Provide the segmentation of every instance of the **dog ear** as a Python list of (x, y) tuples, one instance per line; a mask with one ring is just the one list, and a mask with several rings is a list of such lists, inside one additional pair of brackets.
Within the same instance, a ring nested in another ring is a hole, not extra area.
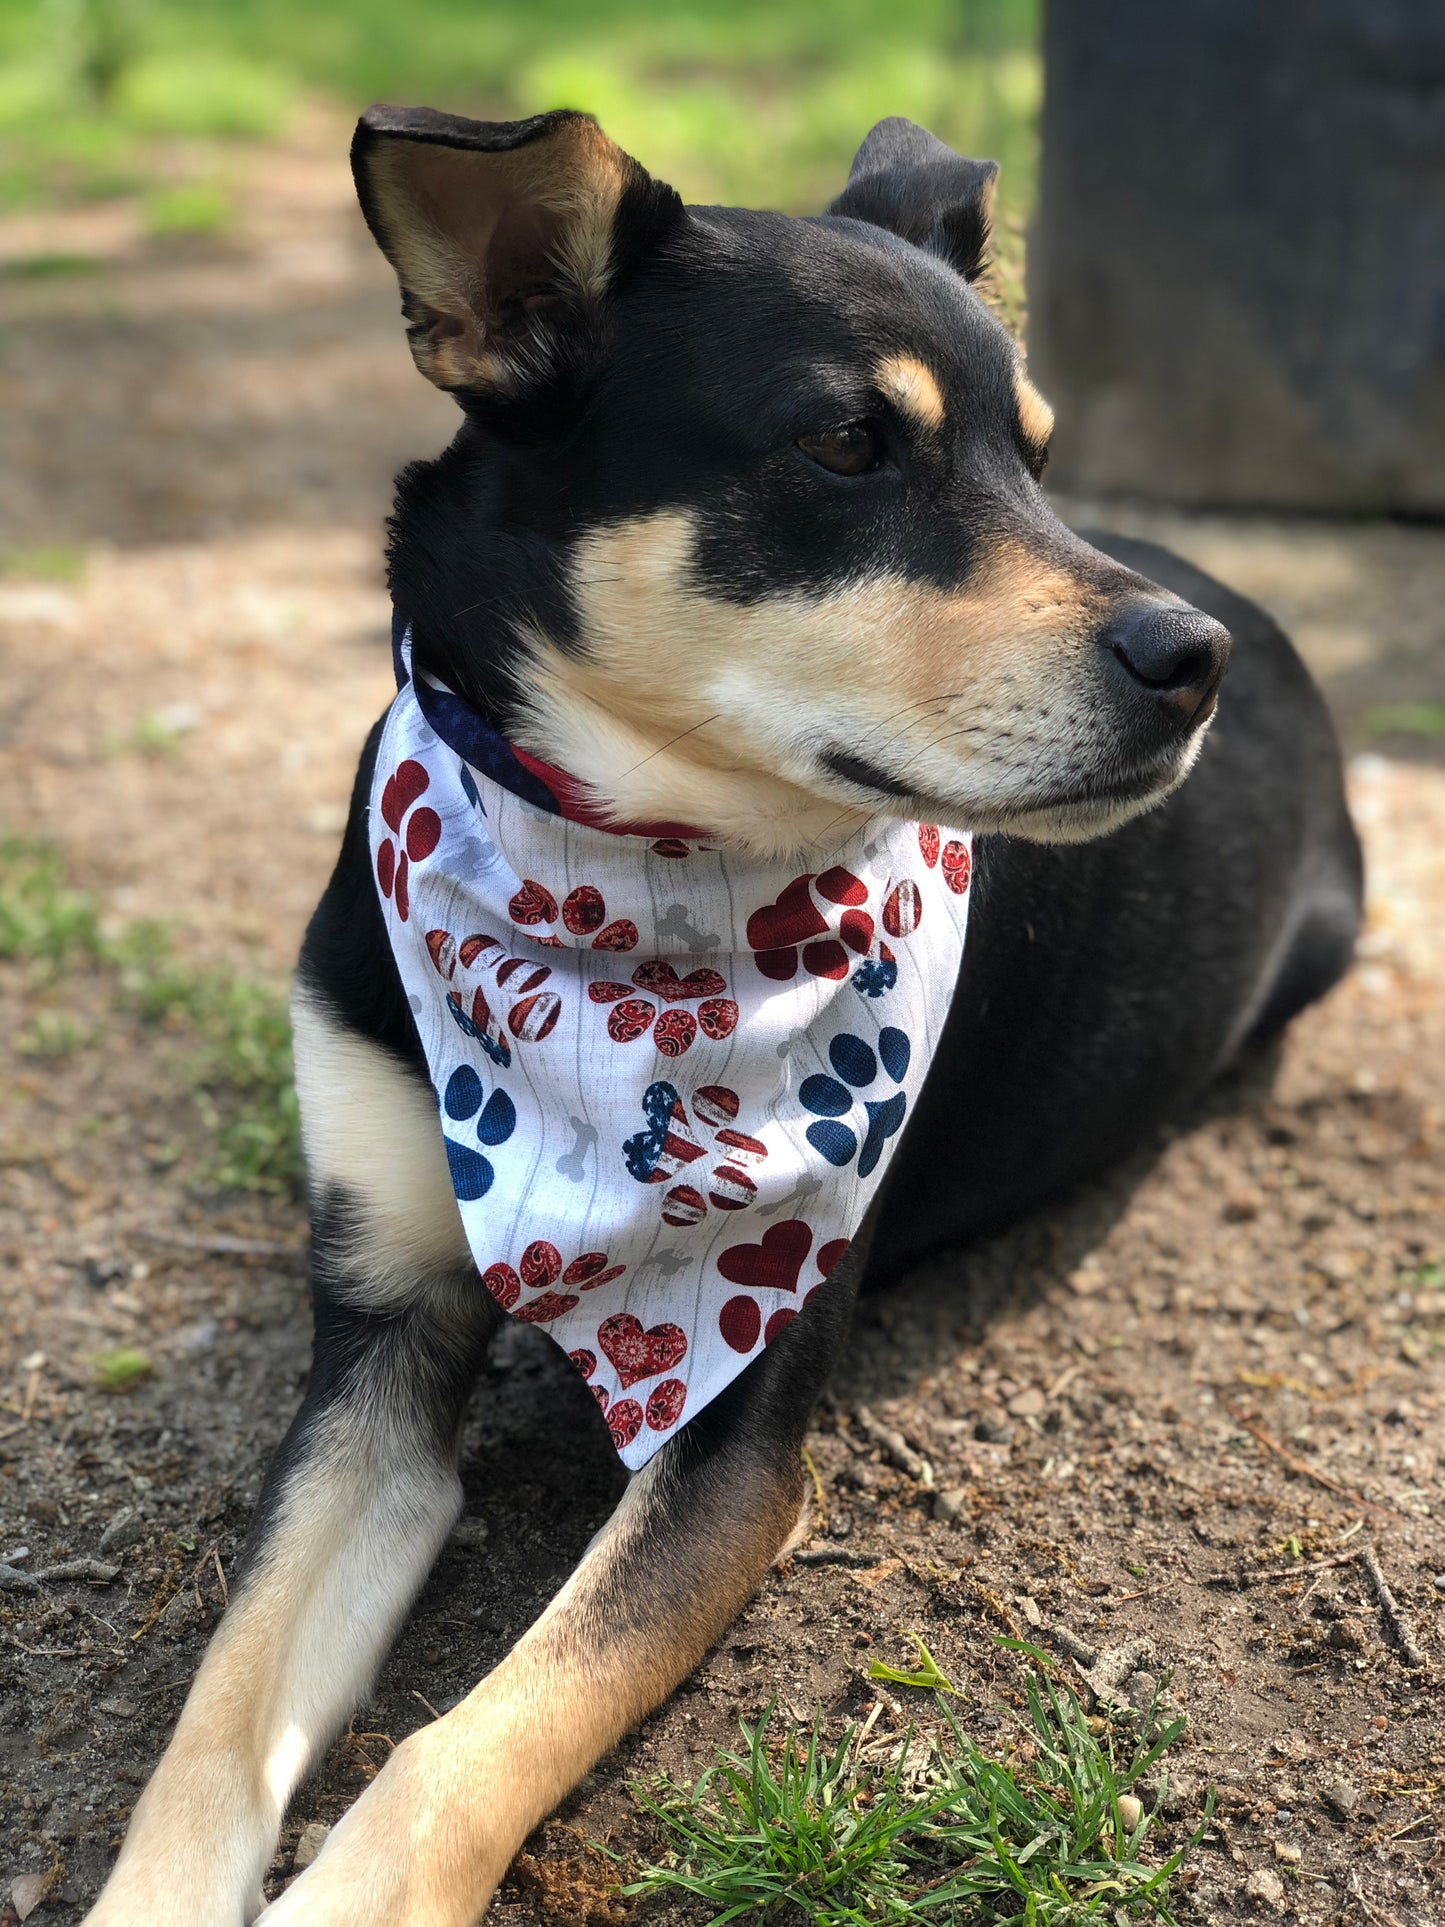
[(998, 172), (997, 162), (964, 159), (930, 133), (905, 118), (892, 117), (879, 122), (866, 137), (853, 162), (846, 188), (826, 212), (871, 223), (942, 257), (969, 281), (981, 274), (989, 237), (993, 198)]
[(398, 275), (412, 354), (422, 374), (444, 390), (509, 398), (550, 376), (583, 369), (600, 351), (607, 294), (629, 261), (680, 218), (683, 206), (672, 188), (654, 180), (604, 134), (592, 116), (563, 110), (512, 123), (483, 123), (434, 111), (376, 104), (358, 122), (350, 153), (357, 192), (370, 231)]

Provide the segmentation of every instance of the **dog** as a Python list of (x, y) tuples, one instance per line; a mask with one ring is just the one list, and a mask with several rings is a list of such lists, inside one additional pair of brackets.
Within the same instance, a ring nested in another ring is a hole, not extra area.
[[(266, 1917), (281, 1927), (464, 1927), (478, 1919), (525, 1836), (600, 1756), (693, 1670), (796, 1531), (805, 1497), (799, 1447), (859, 1289), (1014, 1220), (1148, 1139), (1250, 1041), (1271, 1037), (1347, 968), (1360, 917), (1361, 867), (1328, 716), (1290, 644), (1262, 612), (1158, 547), (1065, 528), (1040, 490), (1052, 415), (979, 292), (995, 173), (900, 119), (874, 128), (828, 213), (816, 219), (685, 205), (582, 114), (561, 111), (506, 125), (378, 106), (360, 120), (352, 157), (363, 214), (398, 277), (416, 366), (462, 407), (457, 440), (399, 477), (390, 577), (416, 696), (451, 703), (595, 837), (650, 851), (658, 843), (813, 877), (873, 824), (924, 826), (944, 829), (972, 909), (955, 992), (887, 1177), (828, 1280), (650, 1453), (562, 1591), (459, 1706), (408, 1738)], [(397, 917), (433, 846), (382, 784), (380, 724), (366, 745), (338, 864), (304, 941), (295, 1000), (297, 1071), (312, 1196), (315, 1356), (308, 1392), (270, 1471), (225, 1615), (91, 1920), (92, 1927), (236, 1927), (254, 1917), (288, 1797), (365, 1691), (458, 1513), (462, 1413), (512, 1284), (479, 1279), (418, 1014), (398, 963)], [(485, 956), (545, 972), (573, 960), (546, 889)], [(681, 898), (643, 936), (711, 970), (726, 957), (724, 920)], [(537, 1182), (564, 1188), (618, 1149), (574, 1106)], [(494, 1052), (545, 1051), (536, 1001), (511, 1032), (474, 1000), (451, 1007)], [(832, 1198), (827, 1166), (771, 1203), (777, 1225)], [(658, 1292), (684, 1262), (680, 1230), (648, 1262)], [(873, 923), (843, 965), (887, 969)], [(459, 965), (435, 929), (432, 960), (446, 1001)], [(819, 957), (847, 949), (813, 891), (804, 914), (829, 923)], [(659, 1037), (626, 1045), (673, 1074)], [(844, 1000), (863, 984), (809, 979)], [(774, 1051), (791, 1091), (787, 1033)]]

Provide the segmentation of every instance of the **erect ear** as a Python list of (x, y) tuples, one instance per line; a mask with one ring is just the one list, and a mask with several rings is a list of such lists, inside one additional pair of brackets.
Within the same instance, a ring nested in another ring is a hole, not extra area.
[(379, 105), (369, 108), (357, 125), (350, 155), (358, 194), (370, 231), (399, 276), (413, 357), (422, 373), (444, 390), (517, 394), (533, 379), (584, 363), (596, 350), (608, 291), (631, 258), (664, 233), (683, 213), (679, 197), (619, 149), (587, 114), (562, 110), (511, 123), (483, 123), (430, 110)]
[(930, 133), (905, 118), (892, 117), (879, 122), (866, 137), (853, 162), (845, 190), (828, 208), (828, 214), (866, 221), (941, 256), (970, 281), (982, 271), (989, 235), (993, 196), (998, 173), (997, 163), (963, 158)]

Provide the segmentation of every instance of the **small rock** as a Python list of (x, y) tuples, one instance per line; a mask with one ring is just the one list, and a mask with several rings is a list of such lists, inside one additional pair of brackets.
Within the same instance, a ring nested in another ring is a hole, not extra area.
[(125, 1506), (118, 1511), (101, 1534), (98, 1548), (103, 1552), (120, 1552), (139, 1542), (144, 1537), (145, 1529), (134, 1506)]
[(932, 1514), (935, 1520), (945, 1524), (956, 1525), (964, 1519), (966, 1505), (966, 1490), (961, 1487), (949, 1487), (935, 1490), (932, 1503)]
[(487, 1524), (482, 1519), (472, 1516), (464, 1516), (458, 1520), (453, 1527), (449, 1536), (452, 1543), (471, 1548), (478, 1548), (486, 1544), (489, 1536)]
[(1014, 1428), (996, 1418), (983, 1417), (975, 1424), (974, 1431), (975, 1438), (981, 1442), (989, 1443), (1010, 1444), (1014, 1437)]
[(1046, 1408), (1046, 1400), (1042, 1391), (1036, 1387), (1027, 1387), (1009, 1400), (1006, 1408), (1011, 1416), (1023, 1419), (1041, 1417)]
[(1285, 1890), (1281, 1877), (1271, 1869), (1260, 1869), (1250, 1875), (1245, 1884), (1245, 1895), (1255, 1908), (1282, 1911), (1285, 1904)]
[(0, 1562), (0, 1591), (39, 1592), (39, 1581), (33, 1576), (6, 1564)]
[(1330, 1648), (1341, 1651), (1358, 1652), (1365, 1650), (1365, 1641), (1358, 1627), (1348, 1621), (1338, 1621), (1330, 1627), (1326, 1637), (1326, 1643)]
[(1433, 1581), (1434, 1588), (1438, 1591), (1445, 1593), (1445, 1571), (1435, 1575)]
[(1142, 1803), (1136, 1796), (1129, 1794), (1119, 1795), (1117, 1804), (1121, 1824), (1126, 1834), (1131, 1835), (1140, 1824), (1143, 1818), (1144, 1811)]
[(1302, 1863), (1302, 1849), (1296, 1844), (1277, 1841), (1274, 1845), (1274, 1854), (1277, 1861), (1288, 1865), (1297, 1866)]
[(1101, 1265), (1091, 1258), (1087, 1258), (1078, 1267), (1066, 1274), (1065, 1282), (1076, 1295), (1091, 1295), (1101, 1289), (1107, 1282), (1107, 1276)]
[(1028, 1595), (1018, 1595), (1017, 1601), (1024, 1618), (1031, 1627), (1040, 1628), (1043, 1624), (1043, 1617), (1040, 1609), (1035, 1599)]
[(123, 1698), (112, 1698), (98, 1702), (99, 1711), (110, 1716), (122, 1719), (130, 1719), (135, 1717), (138, 1711), (137, 1705)]
[(1193, 1776), (1183, 1772), (1174, 1772), (1169, 1774), (1162, 1804), (1164, 1813), (1169, 1817), (1177, 1819), (1190, 1815), (1198, 1805), (1200, 1796), (1199, 1781)]
[(293, 1857), (293, 1872), (299, 1874), (313, 1864), (324, 1846), (330, 1831), (330, 1826), (319, 1822), (314, 1822), (307, 1825), (300, 1836)]
[(1324, 1792), (1322, 1797), (1324, 1806), (1337, 1818), (1342, 1821), (1347, 1820), (1357, 1807), (1359, 1800), (1358, 1792), (1351, 1784), (1342, 1781), (1334, 1785)]
[(1135, 1671), (1124, 1680), (1122, 1690), (1129, 1706), (1142, 1714), (1147, 1711), (1155, 1697), (1158, 1682), (1154, 1675), (1141, 1671)]
[(48, 1877), (41, 1874), (25, 1874), (17, 1878), (12, 1885), (10, 1897), (18, 1920), (23, 1923), (35, 1910), (46, 1896), (48, 1885)]

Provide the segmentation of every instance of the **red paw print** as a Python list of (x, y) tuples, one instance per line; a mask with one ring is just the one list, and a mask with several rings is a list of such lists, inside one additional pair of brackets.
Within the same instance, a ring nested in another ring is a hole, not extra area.
[[(500, 1307), (526, 1322), (550, 1322), (578, 1304), (578, 1293), (598, 1288), (623, 1274), (626, 1265), (610, 1265), (606, 1253), (584, 1252), (564, 1268), (557, 1247), (545, 1240), (534, 1240), (525, 1248), (515, 1269), (505, 1262), (492, 1263), (482, 1275), (483, 1284)], [(573, 1359), (580, 1367), (591, 1354), (573, 1353)], [(524, 1287), (539, 1294), (519, 1303)], [(560, 1283), (564, 1290), (554, 1289)]]
[[(624, 953), (635, 949), (640, 937), (635, 923), (625, 918), (608, 922), (604, 898), (599, 890), (587, 884), (573, 889), (562, 902), (560, 916), (566, 930), (574, 936), (591, 936), (592, 949)], [(558, 921), (559, 911), (555, 896), (542, 883), (526, 878), (509, 901), (508, 912), (513, 924), (529, 930)], [(532, 940), (558, 947), (565, 941), (554, 934), (541, 934)]]
[(559, 994), (542, 988), (552, 976), (551, 967), (511, 955), (497, 939), (486, 933), (473, 933), (458, 941), (444, 929), (429, 930), (425, 941), (435, 969), (452, 988), (446, 998), (455, 1021), (465, 1034), (479, 1042), (492, 1060), (505, 1067), (511, 1061), (510, 1045), (479, 978), (485, 975), (494, 983), (499, 1005), (506, 999), (505, 1029), (519, 1042), (543, 1042), (555, 1028), (562, 1006)]
[(944, 879), (948, 887), (954, 894), (963, 895), (967, 893), (971, 878), (971, 853), (968, 843), (951, 840), (943, 848), (941, 860)]
[(866, 909), (867, 887), (855, 874), (836, 866), (820, 874), (805, 873), (788, 884), (772, 904), (761, 907), (749, 917), (746, 934), (760, 974), (777, 981), (790, 981), (800, 965), (811, 975), (838, 981), (847, 976), (856, 956), (867, 956), (874, 943), (875, 921)]
[(436, 848), (441, 836), (441, 819), (430, 806), (414, 807), (431, 782), (426, 769), (412, 758), (402, 761), (384, 785), (380, 805), (381, 817), (392, 835), (383, 838), (376, 852), (376, 875), (383, 895), (393, 901), (403, 922), (409, 918), (409, 867), (427, 858)]
[[(632, 972), (631, 983), (601, 980), (589, 984), (589, 996), (594, 1003), (612, 1005), (607, 1021), (608, 1034), (616, 1044), (635, 1041), (651, 1032), (655, 1048), (665, 1057), (677, 1058), (690, 1049), (700, 1029), (707, 1038), (717, 1041), (731, 1035), (739, 1019), (738, 1005), (725, 995), (728, 986), (723, 976), (709, 968), (697, 968), (681, 978), (669, 962), (655, 960), (639, 964)], [(632, 994), (634, 987), (649, 992), (668, 1007), (659, 1014), (656, 1003)], [(687, 1002), (697, 1002), (696, 1014), (680, 1006)]]

